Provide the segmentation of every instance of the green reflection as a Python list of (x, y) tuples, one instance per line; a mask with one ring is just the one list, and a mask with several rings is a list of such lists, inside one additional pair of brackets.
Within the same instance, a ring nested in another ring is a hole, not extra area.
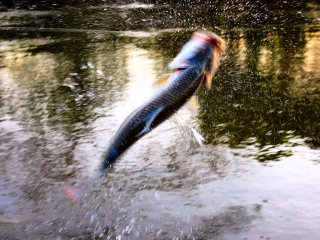
[[(97, 43), (82, 35), (81, 39), (57, 39), (50, 41), (43, 39), (23, 41), (19, 43), (8, 44), (8, 50), (3, 53), (2, 60), (4, 68), (8, 73), (8, 88), (13, 94), (6, 97), (5, 106), (6, 110), (2, 113), (12, 115), (30, 130), (38, 132), (42, 135), (52, 134), (52, 130), (64, 135), (65, 140), (70, 141), (76, 144), (78, 139), (90, 132), (90, 123), (102, 115), (108, 114), (108, 110), (114, 102), (121, 97), (121, 90), (127, 82), (127, 74), (125, 66), (126, 57), (121, 39), (116, 43), (114, 37), (105, 37)], [(100, 107), (105, 108), (105, 113), (95, 111)]]
[[(309, 138), (308, 142), (313, 146), (320, 146), (319, 123), (320, 105), (317, 99), (318, 95), (311, 96), (307, 91), (304, 95), (295, 95), (290, 92), (290, 86), (300, 72), (296, 70), (305, 64), (306, 33), (303, 28), (299, 30), (291, 31), (287, 29), (266, 34), (259, 31), (230, 32), (226, 35), (227, 45), (227, 57), (220, 67), (216, 77), (216, 83), (213, 89), (207, 92), (202, 91), (200, 95), (202, 106), (199, 118), (201, 127), (210, 143), (227, 143), (234, 147), (242, 143), (261, 145), (275, 145), (287, 142), (292, 135)], [(312, 73), (319, 83), (319, 72)], [(250, 143), (246, 140), (253, 137), (257, 139)], [(245, 59), (240, 55), (245, 47)], [(245, 45), (238, 44), (242, 37)], [(267, 57), (262, 54), (267, 51)]]
[(228, 1), (207, 1), (199, 3), (198, 1), (163, 1), (169, 4), (162, 4), (158, 1), (149, 1), (155, 4), (148, 7), (126, 7), (125, 3), (121, 4), (107, 3), (93, 5), (73, 4), (66, 4), (74, 6), (59, 6), (59, 4), (54, 7), (47, 1), (48, 7), (45, 7), (46, 3), (42, 3), (44, 9), (56, 10), (54, 11), (32, 12), (22, 11), (13, 15), (4, 13), (0, 14), (0, 26), (43, 28), (65, 29), (110, 30), (114, 31), (133, 30), (147, 30), (177, 28), (197, 29), (201, 28), (212, 29), (216, 30), (221, 29), (242, 28), (244, 27), (268, 29), (275, 26), (278, 28), (312, 22), (313, 17), (301, 12), (315, 5), (308, 1), (299, 0), (291, 1), (279, 1), (275, 2), (265, 1), (236, 1), (231, 3)]
[[(9, 29), (0, 28), (1, 38), (6, 41), (15, 39), (17, 43), (1, 51), (2, 67), (9, 69), (15, 84), (13, 92), (18, 92), (7, 99), (1, 100), (0, 105), (5, 113), (14, 114), (23, 123), (34, 130), (44, 134), (49, 128), (64, 134), (68, 140), (76, 141), (90, 132), (89, 123), (102, 116), (96, 109), (104, 108), (105, 115), (111, 114), (108, 111), (113, 103), (124, 99), (123, 90), (128, 80), (125, 49), (128, 44), (134, 44), (139, 48), (145, 48), (149, 50), (150, 57), (156, 60), (155, 70), (158, 74), (167, 71), (166, 67), (195, 29), (210, 29), (223, 36), (227, 41), (227, 55), (218, 71), (213, 89), (209, 91), (204, 90), (199, 93), (202, 107), (199, 117), (200, 126), (210, 144), (227, 143), (234, 147), (243, 144), (254, 144), (258, 146), (282, 144), (294, 137), (308, 138), (308, 142), (313, 146), (319, 146), (319, 70), (318, 63), (320, 59), (318, 22), (319, 12), (317, 4), (303, 1), (271, 3), (262, 2), (244, 4), (240, 2), (232, 4), (224, 2), (207, 3), (203, 5), (181, 3), (174, 6), (157, 4), (149, 8), (120, 8), (115, 5), (66, 7), (57, 11), (0, 13), (0, 25), (13, 27)], [(123, 37), (129, 32), (107, 32), (111, 30), (134, 30), (153, 31), (169, 28), (184, 28), (176, 31), (158, 32), (156, 36), (142, 37)], [(28, 27), (23, 30), (17, 27)]]

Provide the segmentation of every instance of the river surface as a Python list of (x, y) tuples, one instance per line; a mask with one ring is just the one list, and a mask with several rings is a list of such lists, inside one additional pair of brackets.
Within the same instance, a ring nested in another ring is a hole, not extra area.
[[(157, 4), (143, 3), (63, 6), (50, 11), (38, 10), (9, 9), (0, 13), (0, 239), (245, 239), (320, 240), (320, 5), (315, 2), (280, 2), (276, 5), (235, 1), (233, 3), (179, 4)], [(226, 40), (226, 54), (217, 73), (211, 90), (201, 89), (198, 93), (201, 108), (196, 116), (187, 106), (183, 108), (170, 119), (139, 141), (122, 156), (104, 178), (97, 177), (95, 170), (99, 164), (112, 136), (126, 116), (155, 92), (153, 82), (168, 70), (167, 65), (193, 33), (197, 29), (214, 31)], [(198, 145), (191, 132), (191, 127), (197, 129), (206, 140), (203, 146)]]

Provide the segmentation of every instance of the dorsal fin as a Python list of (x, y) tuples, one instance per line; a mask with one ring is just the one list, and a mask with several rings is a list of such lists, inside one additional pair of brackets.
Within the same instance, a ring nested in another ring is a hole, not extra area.
[(159, 86), (157, 87), (165, 85), (168, 81), (169, 77), (170, 79), (171, 74), (167, 74), (163, 76), (155, 81), (154, 80), (153, 86)]

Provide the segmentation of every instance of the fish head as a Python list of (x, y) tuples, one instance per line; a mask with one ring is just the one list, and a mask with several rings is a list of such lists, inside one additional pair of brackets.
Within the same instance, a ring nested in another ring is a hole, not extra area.
[(212, 82), (213, 76), (217, 68), (220, 59), (224, 51), (224, 41), (217, 35), (211, 32), (195, 32), (192, 37), (183, 47), (179, 53), (174, 60), (170, 63), (169, 67), (172, 69), (178, 70), (187, 68), (193, 65), (200, 65), (205, 76), (203, 82), (209, 89)]

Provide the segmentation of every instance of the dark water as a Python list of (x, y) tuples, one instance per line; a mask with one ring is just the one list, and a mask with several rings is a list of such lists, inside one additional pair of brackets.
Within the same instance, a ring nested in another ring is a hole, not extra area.
[[(320, 150), (320, 5), (315, 2), (280, 2), (276, 4), (240, 2), (231, 3), (182, 4), (118, 4), (66, 6), (47, 11), (9, 9), (0, 13), (0, 239), (309, 239), (320, 239)], [(226, 55), (216, 75), (214, 86), (210, 91), (203, 89), (198, 93), (201, 105), (200, 113), (196, 116), (187, 108), (183, 108), (171, 119), (135, 144), (117, 163), (105, 179), (96, 179), (94, 170), (99, 163), (111, 137), (125, 117), (153, 93), (152, 82), (167, 71), (167, 65), (197, 28), (213, 31), (224, 37), (227, 44)], [(197, 128), (206, 139), (206, 145), (199, 147), (191, 134), (190, 127)], [(67, 197), (65, 190), (71, 187), (75, 190), (76, 204)]]

